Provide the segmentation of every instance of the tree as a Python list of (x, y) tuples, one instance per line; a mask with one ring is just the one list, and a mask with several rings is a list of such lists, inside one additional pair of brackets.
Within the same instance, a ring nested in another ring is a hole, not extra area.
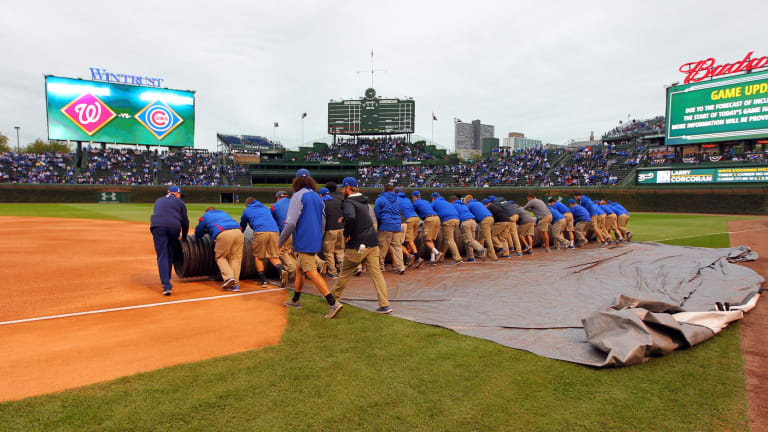
[(8, 144), (8, 137), (0, 133), (0, 153), (5, 152), (10, 152), (10, 148)]
[(28, 153), (35, 153), (56, 152), (65, 153), (69, 152), (69, 148), (67, 144), (63, 142), (59, 141), (53, 140), (49, 143), (47, 143), (41, 139), (38, 138), (35, 142), (29, 144), (25, 147), (24, 151)]

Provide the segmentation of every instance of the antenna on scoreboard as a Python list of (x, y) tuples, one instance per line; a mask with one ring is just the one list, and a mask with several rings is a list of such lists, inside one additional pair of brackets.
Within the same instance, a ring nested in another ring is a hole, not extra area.
[(365, 70), (357, 71), (357, 74), (364, 73), (370, 73), (371, 75), (371, 88), (374, 88), (374, 73), (377, 72), (387, 72), (387, 70), (385, 69), (375, 69), (374, 66), (374, 53), (372, 48), (371, 53), (371, 69), (369, 70)]

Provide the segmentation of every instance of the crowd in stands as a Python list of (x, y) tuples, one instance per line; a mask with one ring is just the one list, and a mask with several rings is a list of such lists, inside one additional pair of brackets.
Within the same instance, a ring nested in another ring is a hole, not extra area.
[(545, 186), (580, 186), (615, 185), (619, 179), (618, 175), (611, 171), (611, 167), (621, 167), (632, 168), (643, 160), (644, 147), (633, 147), (629, 150), (616, 150), (616, 145), (607, 145), (605, 146), (580, 148), (572, 153), (569, 160), (558, 165), (541, 184)]
[(39, 154), (29, 153), (0, 153), (0, 183), (32, 183), (61, 184), (73, 183), (74, 171), (73, 165), (74, 153), (43, 153)]
[(322, 152), (309, 152), (305, 155), (304, 160), (311, 161), (326, 161), (345, 160), (349, 161), (364, 160), (390, 160), (421, 161), (434, 159), (434, 155), (421, 149), (419, 145), (409, 143), (403, 138), (358, 138), (356, 139), (341, 139), (329, 146), (327, 150)]
[(641, 135), (653, 133), (663, 133), (665, 129), (665, 116), (657, 116), (650, 119), (642, 120), (635, 119), (627, 122), (620, 121), (618, 126), (607, 132), (603, 137), (613, 137), (637, 135)]
[(76, 184), (115, 184), (138, 185), (151, 185), (157, 174), (157, 162), (151, 163), (149, 158), (142, 158), (137, 165), (138, 156), (142, 156), (146, 153), (135, 151), (131, 149), (108, 149), (104, 150), (94, 149), (86, 150), (87, 164), (77, 177)]

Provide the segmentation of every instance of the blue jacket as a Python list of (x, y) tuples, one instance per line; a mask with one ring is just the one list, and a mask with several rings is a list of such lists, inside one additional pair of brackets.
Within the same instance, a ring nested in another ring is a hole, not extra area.
[(271, 209), (272, 215), (278, 225), (280, 231), (284, 230), (285, 222), (286, 217), (287, 219), (288, 210), (290, 203), (290, 198), (283, 198), (278, 201), (272, 204)]
[(606, 214), (604, 210), (598, 205), (593, 203), (592, 206), (594, 206), (596, 213), (598, 216)]
[(557, 201), (556, 200), (552, 206), (554, 208), (559, 212), (564, 215), (566, 213), (571, 213), (571, 210), (565, 205), (561, 202)]
[(397, 232), (401, 232), (401, 215), (397, 197), (393, 192), (389, 191), (387, 192), (383, 192), (375, 202), (374, 207), (374, 212), (378, 221), (378, 231)]
[(271, 211), (260, 202), (256, 200), (247, 205), (243, 212), (240, 221), (240, 228), (244, 231), (249, 224), (254, 232), (279, 232), (278, 226), (272, 215)]
[(164, 197), (158, 198), (154, 204), (154, 210), (150, 220), (150, 227), (166, 227), (176, 231), (181, 231), (182, 238), (186, 238), (188, 233), (189, 225), (189, 221), (187, 213), (187, 209), (183, 200), (173, 195), (169, 194)]
[(413, 201), (413, 205), (414, 209), (423, 220), (429, 216), (433, 216), (437, 215), (430, 203), (423, 199), (418, 199)]
[(199, 222), (195, 230), (195, 237), (199, 238), (209, 233), (214, 240), (223, 231), (231, 229), (240, 229), (240, 225), (227, 213), (221, 210), (212, 210), (207, 212), (206, 212), (199, 218)]
[(439, 197), (432, 202), (432, 206), (435, 212), (437, 213), (441, 220), (441, 222), (445, 222), (449, 220), (455, 219), (459, 219), (458, 213), (455, 208), (442, 197)]
[(590, 217), (593, 216), (598, 215), (597, 207), (595, 206), (593, 202), (589, 197), (585, 195), (581, 195), (580, 201), (579, 203), (584, 209), (588, 211)]
[(623, 206), (618, 203), (615, 202), (611, 204), (612, 209), (618, 214), (624, 214), (629, 215), (629, 213)]
[(282, 246), (293, 233), (293, 251), (303, 253), (316, 253), (322, 251), (322, 240), (324, 233), (325, 220), (324, 205), (321, 197), (313, 189), (305, 188), (293, 193), (289, 203), (288, 214), (285, 220), (285, 226), (278, 241), (278, 246)]
[(562, 219), (564, 219), (564, 216), (558, 210), (553, 207), (555, 206), (547, 206), (549, 210), (552, 215), (552, 223), (554, 223)]
[(570, 210), (574, 216), (574, 222), (589, 222), (591, 219), (589, 212), (585, 208), (578, 204), (574, 204), (570, 209)]
[(475, 219), (478, 223), (487, 217), (493, 217), (492, 213), (479, 201), (474, 199), (467, 203), (467, 207), (470, 212), (474, 215)]
[(418, 217), (418, 216), (411, 201), (404, 192), (397, 193), (398, 204), (402, 213), (404, 219), (408, 219), (414, 217)]
[(472, 212), (470, 212), (466, 205), (464, 205), (461, 200), (456, 199), (452, 204), (458, 214), (460, 222), (464, 222), (465, 220), (474, 219), (474, 216)]
[(604, 212), (607, 214), (614, 214), (616, 213), (611, 207), (606, 204), (607, 205), (600, 204), (599, 207)]

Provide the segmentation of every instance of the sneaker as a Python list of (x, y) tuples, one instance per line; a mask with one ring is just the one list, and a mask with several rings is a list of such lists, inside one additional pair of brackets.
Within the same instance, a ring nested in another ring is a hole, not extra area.
[(329, 306), (329, 313), (324, 317), (327, 319), (331, 319), (335, 317), (338, 312), (343, 306), (342, 302), (337, 301), (333, 306)]
[(433, 261), (438, 261), (443, 254), (441, 252), (437, 252), (435, 255), (435, 257)]
[(289, 272), (285, 270), (282, 270), (280, 276), (280, 286), (284, 288), (285, 287), (286, 287), (288, 282), (289, 276)]
[(402, 270), (398, 270), (397, 272), (400, 276), (401, 275), (405, 274), (406, 270), (404, 269), (400, 269)]
[(163, 290), (162, 295), (166, 296), (170, 296), (171, 294), (171, 289), (169, 288)]
[(333, 279), (337, 279), (338, 277), (338, 275), (335, 275), (328, 272), (329, 273), (325, 273), (325, 276), (328, 278)]
[(569, 249), (575, 249), (575, 247), (576, 246), (570, 245), (566, 248)]
[(392, 308), (389, 306), (383, 306), (385, 307), (380, 307), (376, 309), (376, 312), (382, 314), (388, 314), (392, 313)]
[(455, 264), (455, 265), (459, 265), (465, 262), (462, 260), (458, 260), (460, 261), (456, 261)]
[(284, 304), (286, 307), (295, 308), (297, 309), (302, 307), (302, 306), (299, 300), (295, 302), (291, 299), (284, 301)]
[(469, 263), (473, 263), (477, 261), (473, 258), (469, 259), (466, 259), (465, 262)]
[(359, 268), (354, 271), (353, 276), (360, 276), (362, 272), (362, 269)]
[[(239, 285), (235, 284), (237, 285), (234, 285), (231, 289), (232, 292), (239, 292)], [(266, 285), (266, 281), (265, 283), (262, 285)]]
[(551, 253), (551, 249), (548, 248), (546, 249), (545, 250), (546, 253)]
[(479, 254), (478, 258), (483, 261), (485, 261), (487, 257), (487, 249), (485, 248), (483, 248), (481, 253)]
[(626, 236), (627, 241), (631, 241), (633, 235), (632, 232), (628, 232)]
[(418, 269), (423, 264), (425, 260), (424, 259), (419, 257), (416, 262), (416, 263), (414, 267)]
[(408, 260), (407, 267), (412, 267), (416, 261), (416, 257), (417, 258), (415, 254), (410, 254)]
[(236, 284), (235, 280), (231, 278), (229, 279), (228, 279), (223, 283), (221, 287), (223, 290), (227, 290), (231, 288), (232, 286)]
[(499, 255), (498, 258), (510, 258), (513, 256), (509, 255)]
[(517, 257), (521, 257), (522, 255), (523, 254), (519, 252), (515, 252), (511, 255)]
[(534, 255), (534, 253), (532, 249), (530, 248), (523, 251), (523, 254), (530, 255)]
[(608, 246), (608, 242), (602, 242), (600, 245), (600, 247), (604, 247)]

